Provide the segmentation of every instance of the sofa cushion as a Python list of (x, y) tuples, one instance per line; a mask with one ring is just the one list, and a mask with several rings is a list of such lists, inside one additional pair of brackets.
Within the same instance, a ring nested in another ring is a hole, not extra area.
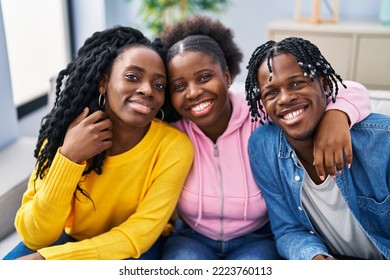
[(0, 185), (0, 240), (15, 230), (14, 223), (15, 215), (21, 204), (21, 198), (26, 189), (28, 180), (35, 164), (35, 159), (33, 155), (36, 143), (36, 138), (32, 137), (21, 137), (0, 150), (0, 178), (2, 178)]
[(390, 91), (378, 90), (369, 90), (370, 100), (370, 104), (372, 112), (390, 115)]

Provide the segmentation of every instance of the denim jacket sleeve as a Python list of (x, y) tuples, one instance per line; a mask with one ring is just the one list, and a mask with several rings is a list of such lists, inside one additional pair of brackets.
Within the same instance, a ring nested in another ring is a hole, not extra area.
[(329, 99), (328, 104), (326, 110), (330, 110), (334, 109), (339, 110), (347, 114), (349, 118), (350, 122), (350, 127), (366, 118), (371, 112), (370, 105), (370, 101), (368, 91), (362, 84), (352, 81), (344, 81), (344, 83), (348, 88), (344, 88), (341, 84), (338, 84), (339, 90), (338, 94), (334, 103)]
[(298, 169), (294, 162), (292, 150), (284, 153), (283, 149), (287, 147), (280, 145), (282, 139), (280, 129), (275, 125), (266, 124), (256, 130), (252, 135), (249, 141), (249, 154), (252, 171), (256, 182), (260, 188), (265, 199), (267, 205), (271, 226), (276, 239), (276, 244), (279, 254), (286, 259), (308, 260), (319, 254), (330, 256), (326, 247), (322, 241), (316, 234), (303, 208), (300, 197), (300, 193), (303, 177), (303, 169)]

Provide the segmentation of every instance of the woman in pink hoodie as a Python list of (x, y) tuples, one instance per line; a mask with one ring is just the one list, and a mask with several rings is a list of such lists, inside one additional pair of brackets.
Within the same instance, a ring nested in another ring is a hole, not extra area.
[[(219, 22), (206, 17), (197, 16), (183, 21), (163, 32), (160, 37), (167, 51), (166, 61), (168, 72), (169, 95), (167, 97), (172, 103), (176, 116), (167, 120), (189, 136), (194, 146), (195, 158), (177, 206), (178, 218), (176, 222), (175, 231), (167, 240), (163, 252), (163, 259), (279, 259), (270, 227), (265, 203), (261, 192), (253, 179), (247, 151), (249, 137), (254, 129), (260, 124), (252, 121), (244, 95), (234, 94), (229, 90), (234, 78), (240, 72), (239, 65), (242, 59), (242, 54), (233, 40), (233, 32)], [(327, 112), (322, 121), (322, 127), (317, 133), (316, 162), (318, 174), (325, 174), (325, 169), (332, 175), (343, 167), (343, 153), (345, 153), (347, 164), (353, 159), (350, 143), (349, 127), (364, 118), (370, 113), (368, 93), (362, 85), (352, 82), (345, 82), (347, 89), (341, 88), (336, 103), (329, 102)], [(341, 139), (337, 136), (340, 132), (344, 135)]]

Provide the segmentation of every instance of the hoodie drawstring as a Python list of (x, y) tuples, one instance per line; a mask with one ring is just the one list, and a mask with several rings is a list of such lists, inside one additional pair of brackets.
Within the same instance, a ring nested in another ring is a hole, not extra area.
[[(249, 200), (249, 189), (247, 179), (246, 169), (244, 165), (245, 164), (241, 164), (242, 172), (243, 176), (243, 180), (245, 191), (245, 196), (244, 215), (244, 221), (246, 221), (247, 217), (248, 206)], [(239, 134), (236, 134), (238, 143), (239, 143), (239, 147), (242, 147), (241, 139)], [(240, 154), (241, 161), (239, 162), (243, 163), (244, 162), (244, 158), (241, 149), (238, 149)]]
[[(199, 158), (195, 158), (195, 162), (197, 166), (196, 167), (198, 171), (199, 169), (198, 175), (198, 179), (197, 177), (199, 189), (198, 190), (199, 194), (198, 195), (198, 216), (195, 224), (195, 228), (197, 226), (202, 218), (202, 212), (203, 208), (202, 199), (203, 190), (202, 175), (202, 167), (201, 167)], [(195, 155), (200, 155), (199, 145), (198, 145), (197, 141), (193, 141), (194, 151), (195, 149)], [(189, 132), (191, 135), (190, 139), (196, 139), (194, 136), (194, 130), (190, 128)], [(193, 125), (195, 124), (190, 124)]]

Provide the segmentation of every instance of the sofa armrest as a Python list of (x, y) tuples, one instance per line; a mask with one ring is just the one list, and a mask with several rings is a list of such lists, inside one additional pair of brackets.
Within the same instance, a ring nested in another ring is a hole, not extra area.
[(27, 187), (27, 183), (35, 164), (35, 159), (33, 155), (36, 143), (36, 138), (32, 137), (21, 137), (16, 140), (5, 147), (0, 149), (0, 176), (1, 180), (0, 187), (0, 240), (15, 230), (14, 223), (15, 215), (21, 204), (21, 198)]

